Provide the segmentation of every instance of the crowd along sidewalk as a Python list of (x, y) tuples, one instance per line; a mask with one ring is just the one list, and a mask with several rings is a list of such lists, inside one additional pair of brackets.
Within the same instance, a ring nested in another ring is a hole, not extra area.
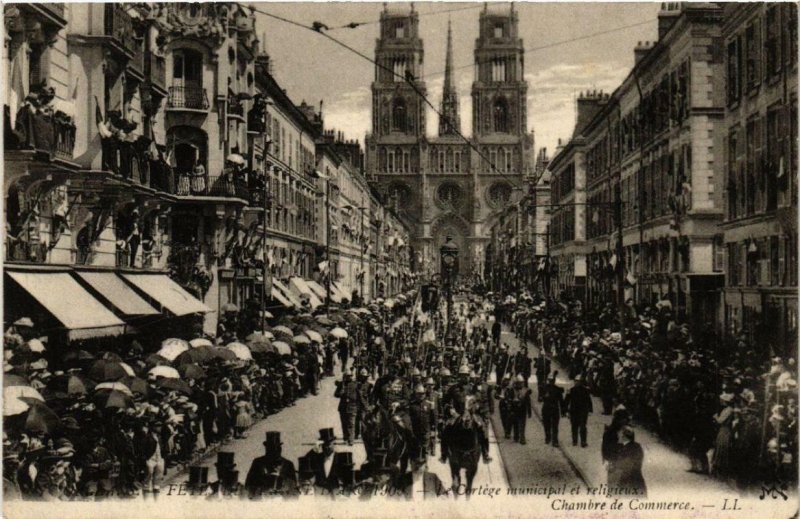
[[(673, 495), (678, 492), (687, 491), (694, 494), (701, 493), (708, 498), (730, 496), (732, 488), (725, 483), (709, 476), (688, 472), (689, 464), (688, 457), (665, 444), (654, 434), (642, 427), (635, 427), (636, 441), (641, 444), (644, 451), (643, 473), (648, 489), (648, 497), (655, 498), (665, 494)], [(607, 482), (606, 471), (601, 459), (601, 444), (605, 426), (611, 423), (611, 416), (602, 416), (602, 403), (598, 397), (592, 397), (594, 413), (590, 414), (587, 423), (587, 433), (588, 447), (572, 446), (569, 418), (563, 418), (559, 425), (559, 447), (575, 470), (588, 486), (599, 487)], [(552, 359), (551, 369), (558, 371), (557, 384), (565, 389), (565, 394), (574, 383), (567, 376), (568, 370)], [(518, 348), (519, 342), (516, 336), (504, 326), (501, 341), (509, 345), (513, 355)], [(528, 343), (529, 355), (533, 359), (539, 355), (539, 348)], [(535, 371), (530, 381), (535, 400), (537, 396)], [(534, 401), (534, 411), (541, 419), (541, 404)], [(542, 427), (540, 421), (529, 424)]]

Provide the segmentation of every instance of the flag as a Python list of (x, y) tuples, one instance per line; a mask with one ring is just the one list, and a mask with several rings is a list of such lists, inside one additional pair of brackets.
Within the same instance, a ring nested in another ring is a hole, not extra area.
[(19, 57), (14, 60), (14, 62), (11, 79), (9, 96), (10, 122), (11, 128), (15, 127), (17, 113), (21, 104), (27, 96), (27, 88), (22, 76), (21, 61)]
[(327, 260), (320, 262), (318, 265), (318, 270), (323, 274), (327, 273), (329, 266), (329, 262)]
[(617, 258), (616, 254), (613, 254), (609, 261), (609, 266), (610, 264), (612, 268), (615, 268), (617, 263)]

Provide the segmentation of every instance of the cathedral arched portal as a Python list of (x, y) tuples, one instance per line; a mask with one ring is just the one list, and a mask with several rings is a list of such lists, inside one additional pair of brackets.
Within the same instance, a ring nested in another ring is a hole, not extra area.
[(429, 252), (429, 259), (432, 263), (434, 272), (439, 272), (440, 268), (440, 248), (446, 242), (448, 237), (452, 237), (453, 242), (456, 244), (459, 250), (459, 276), (467, 275), (472, 270), (471, 252), (468, 239), (470, 232), (469, 224), (462, 217), (455, 215), (447, 215), (436, 220), (431, 227), (432, 246)]

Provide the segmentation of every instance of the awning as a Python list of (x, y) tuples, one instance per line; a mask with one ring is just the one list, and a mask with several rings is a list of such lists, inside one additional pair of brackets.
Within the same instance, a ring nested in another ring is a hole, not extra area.
[(273, 288), (277, 288), (285, 298), (289, 300), (294, 306), (298, 308), (302, 308), (302, 301), (295, 295), (292, 292), (287, 286), (277, 279), (273, 279)]
[(336, 303), (341, 303), (344, 297), (343, 295), (338, 289), (335, 284), (331, 282), (330, 285), (331, 300)]
[(273, 286), (271, 290), (271, 298), (279, 302), (287, 308), (293, 308), (293, 303), (281, 293), (278, 289)]
[(313, 310), (317, 308), (317, 307), (322, 305), (322, 301), (317, 296), (308, 285), (305, 280), (299, 277), (292, 277), (289, 281), (289, 287), (297, 296), (305, 295), (309, 298), (309, 302)]
[(128, 315), (157, 315), (161, 313), (148, 303), (140, 296), (114, 272), (76, 272), (76, 274), (98, 292), (123, 314)]
[(144, 292), (175, 316), (182, 316), (197, 313), (211, 312), (212, 310), (167, 276), (163, 274), (122, 274), (123, 278)]
[(327, 298), (326, 289), (319, 284), (315, 281), (311, 280), (305, 280), (310, 289), (323, 301)]
[(87, 291), (67, 272), (7, 272), (8, 275), (36, 300), (61, 323), (69, 330), (68, 335), (70, 339), (84, 339), (98, 337), (119, 335), (125, 333), (125, 323), (118, 318), (105, 306), (96, 299)]
[(351, 301), (352, 297), (352, 291), (344, 283), (340, 282), (334, 282), (331, 287), (335, 287), (341, 295), (343, 299), (348, 299), (346, 300)]

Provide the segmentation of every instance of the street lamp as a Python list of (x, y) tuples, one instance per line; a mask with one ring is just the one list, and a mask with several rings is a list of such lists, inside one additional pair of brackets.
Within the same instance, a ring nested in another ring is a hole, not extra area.
[(447, 301), (445, 341), (450, 340), (451, 330), (452, 298), (453, 284), (458, 273), (458, 261), (459, 251), (457, 246), (452, 240), (452, 236), (447, 236), (445, 243), (440, 247), (441, 269), (442, 278), (446, 291)]

